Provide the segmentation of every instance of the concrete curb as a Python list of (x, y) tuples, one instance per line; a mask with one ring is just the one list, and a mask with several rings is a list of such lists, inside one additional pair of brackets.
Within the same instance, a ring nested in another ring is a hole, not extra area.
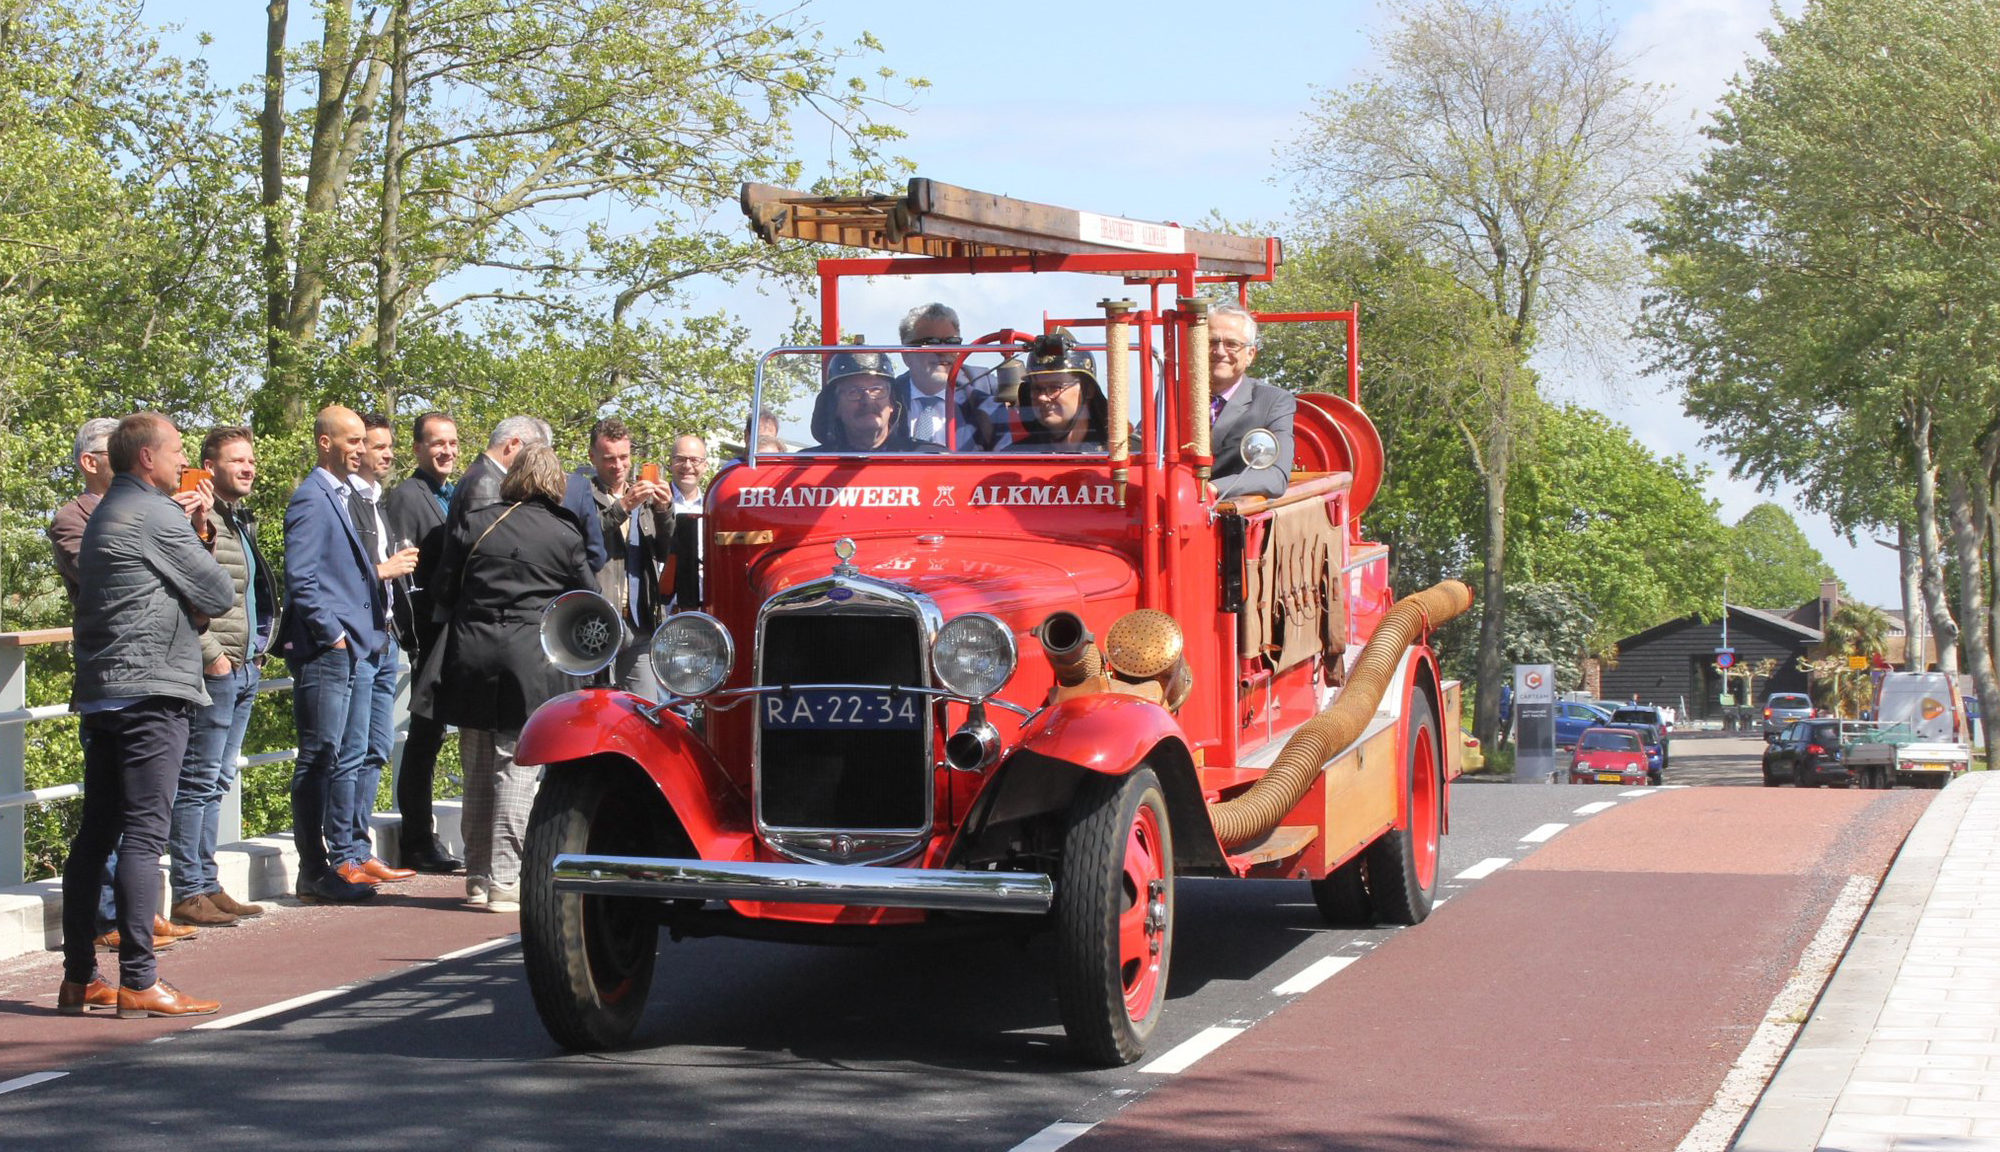
[[(29, 953), (62, 948), (62, 901), (60, 879), (50, 879), (0, 889), (0, 960)], [(298, 862), (290, 834), (256, 838), (220, 847), (217, 852), (218, 877), (224, 889), (252, 902), (291, 893)], [(377, 855), (393, 861), (400, 855), (401, 817), (395, 813), (375, 813), (370, 821)], [(463, 841), (460, 832), (461, 802), (440, 800), (433, 806), (438, 835), (454, 853), (462, 853)], [(168, 863), (163, 857), (158, 864), (160, 891), (167, 892)]]
[(1747, 1118), (1731, 1148), (1735, 1152), (1811, 1152), (1818, 1147), (1836, 1103), (1845, 1088), (1886, 1004), (1945, 860), (1977, 789), (1992, 784), (1991, 773), (1968, 773), (1945, 789), (1927, 809), (1904, 843), (1847, 950), (1793, 1046)]

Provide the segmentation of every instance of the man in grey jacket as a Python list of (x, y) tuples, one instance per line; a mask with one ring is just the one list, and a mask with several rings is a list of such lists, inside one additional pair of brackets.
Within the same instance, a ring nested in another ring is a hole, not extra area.
[[(1295, 454), (1294, 427), (1297, 399), (1291, 392), (1247, 375), (1259, 348), (1256, 319), (1248, 310), (1232, 301), (1222, 301), (1210, 308), (1210, 345), (1212, 444), (1213, 467), (1208, 496), (1220, 500), (1252, 495), (1277, 497), (1286, 490)], [(1267, 467), (1250, 468), (1241, 455), (1241, 445), (1246, 433), (1259, 428), (1268, 429), (1278, 441), (1277, 459)]]
[(106, 445), (115, 479), (85, 529), (79, 556), (82, 581), (75, 619), (76, 706), (92, 735), (85, 761), (85, 808), (64, 869), (64, 969), (57, 1009), (67, 1015), (114, 1006), (121, 1017), (213, 1014), (219, 1004), (187, 996), (157, 977), (151, 929), (158, 902), (157, 875), (149, 868), (121, 868), (116, 882), (120, 931), (120, 982), (113, 990), (98, 975), (91, 935), (95, 890), (105, 857), (119, 841), (131, 861), (156, 860), (165, 848), (173, 797), (188, 739), (190, 712), (211, 702), (204, 685), (199, 635), (209, 620), (231, 608), (234, 590), (229, 576), (208, 551), (215, 532), (206, 517), (213, 490), (204, 480), (186, 511), (171, 496), (187, 463), (179, 431), (159, 413), (141, 412), (122, 419)]
[(178, 924), (219, 927), (262, 914), (262, 906), (237, 901), (222, 888), (215, 861), (222, 803), (235, 786), (238, 758), (259, 688), (260, 664), (275, 635), (278, 598), (275, 574), (257, 546), (254, 522), (246, 502), (257, 475), (252, 436), (248, 428), (227, 426), (211, 431), (202, 444), (202, 465), (211, 472), (216, 502), (209, 516), (215, 528), (212, 554), (230, 576), (234, 590), (230, 609), (213, 620), (200, 641), (205, 688), (212, 702), (194, 714), (173, 806), (170, 835), (172, 918)]

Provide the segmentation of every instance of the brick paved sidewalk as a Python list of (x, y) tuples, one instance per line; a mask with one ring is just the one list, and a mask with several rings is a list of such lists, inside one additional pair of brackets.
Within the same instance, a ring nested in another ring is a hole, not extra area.
[(1895, 1149), (1960, 1152), (2000, 1148), (2000, 780), (1990, 773), (1973, 773), (1952, 784), (1918, 824), (1805, 1031), (1734, 1146), (1740, 1152), (1872, 1152)]

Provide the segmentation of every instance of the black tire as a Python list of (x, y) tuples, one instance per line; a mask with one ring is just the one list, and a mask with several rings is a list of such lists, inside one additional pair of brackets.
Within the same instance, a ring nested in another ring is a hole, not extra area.
[(1365, 860), (1358, 856), (1322, 878), (1310, 882), (1313, 899), (1324, 921), (1333, 927), (1365, 927), (1374, 924), (1373, 905), (1366, 885)]
[(1071, 806), (1056, 897), (1058, 1002), (1065, 1031), (1085, 1059), (1105, 1065), (1124, 1065), (1140, 1058), (1164, 1011), (1171, 955), (1175, 899), (1171, 829), (1164, 793), (1153, 769), (1142, 767), (1123, 777), (1090, 776), (1079, 788)]
[(521, 931), (526, 974), (537, 1012), (550, 1036), (567, 1049), (589, 1051), (618, 1047), (628, 1041), (643, 1013), (653, 977), (658, 949), (660, 902), (643, 898), (584, 896), (554, 890), (552, 863), (559, 854), (660, 855), (663, 847), (652, 807), (625, 775), (607, 767), (557, 764), (548, 770), (532, 810), (523, 859)]
[(1769, 788), (1780, 787), (1784, 782), (1773, 777), (1766, 770), (1763, 775), (1763, 786)]
[(1405, 719), (1405, 785), (1408, 789), (1410, 817), (1405, 828), (1390, 830), (1364, 852), (1369, 893), (1374, 913), (1383, 922), (1412, 926), (1425, 920), (1432, 908), (1438, 880), (1438, 861), (1442, 822), (1443, 785), (1438, 726), (1428, 697), (1421, 690), (1412, 694), (1409, 713)]

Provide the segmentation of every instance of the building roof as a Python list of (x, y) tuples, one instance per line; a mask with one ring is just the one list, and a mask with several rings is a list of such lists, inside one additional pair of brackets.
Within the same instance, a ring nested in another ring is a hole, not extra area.
[(1780, 612), (1731, 604), (1726, 606), (1728, 611), (1775, 626), (1794, 633), (1812, 642), (1816, 643), (1823, 639), (1823, 633)]

